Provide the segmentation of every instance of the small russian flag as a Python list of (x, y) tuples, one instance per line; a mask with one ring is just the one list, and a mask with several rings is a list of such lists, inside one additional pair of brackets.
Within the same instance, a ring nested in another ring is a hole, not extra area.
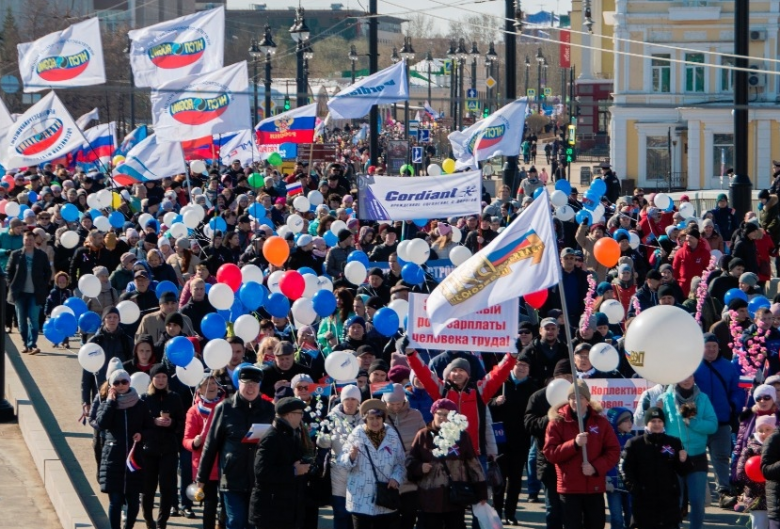
[(745, 389), (749, 389), (753, 387), (753, 384), (755, 377), (746, 375), (741, 375), (738, 384), (739, 387)]
[(287, 185), (286, 184), (287, 196), (294, 196), (303, 193), (302, 185), (299, 180), (295, 182)]
[(142, 468), (137, 462), (135, 458), (135, 450), (138, 443), (134, 441), (133, 445), (128, 455), (126, 463), (128, 468), (132, 473)]

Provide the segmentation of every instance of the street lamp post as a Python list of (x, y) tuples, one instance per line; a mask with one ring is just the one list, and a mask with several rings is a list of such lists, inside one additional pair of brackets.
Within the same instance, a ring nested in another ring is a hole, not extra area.
[[(394, 46), (392, 50), (391, 61), (393, 64), (397, 64), (401, 59), (398, 53), (398, 49)], [(397, 106), (395, 102), (393, 104), (393, 119), (396, 123), (397, 121)]]
[[(135, 90), (134, 75), (131, 67), (130, 69), (129, 77), (130, 85), (130, 102), (131, 124), (131, 130), (134, 130), (136, 126), (135, 123), (135, 103), (134, 92)], [(129, 55), (131, 51), (131, 41), (128, 36), (127, 45), (123, 51)]]
[(432, 106), (432, 102), (431, 101), (432, 97), (431, 86), (431, 71), (433, 63), (433, 59), (432, 52), (429, 50), (426, 55), (427, 72), (428, 80), (428, 104)]
[(528, 55), (526, 55), (525, 60), (525, 93), (526, 97), (528, 95), (529, 85), (530, 68), (531, 64)]
[[(272, 80), (271, 75), (272, 68), (271, 64), (271, 60), (276, 51), (276, 45), (272, 38), (270, 26), (266, 24), (265, 28), (263, 41), (259, 45), (260, 50), (265, 58), (264, 100), (264, 118), (271, 117), (271, 84)], [(255, 76), (255, 83), (258, 81)], [(257, 114), (257, 108), (254, 113)]]
[(356, 63), (359, 59), (356, 49), (355, 45), (350, 45), (350, 51), (348, 57), (351, 63), (351, 84), (355, 84), (356, 70)]
[(452, 124), (454, 130), (457, 126), (457, 114), (456, 91), (457, 72), (456, 67), (457, 62), (456, 53), (456, 46), (454, 40), (451, 40), (449, 49), (446, 56), (450, 59), (450, 113), (453, 121)]
[(248, 51), (252, 60), (253, 66), (253, 79), (253, 122), (258, 119), (258, 62), (262, 54), (257, 40), (253, 39), (250, 47)]
[[(486, 55), (485, 60), (487, 68), (487, 73), (489, 78), (493, 78), (494, 72), (494, 64), (498, 61), (498, 57), (494, 46), (494, 42), (491, 41), (489, 45), (489, 50)], [(491, 112), (496, 110), (493, 106), (493, 96), (494, 92), (492, 87), (488, 86), (487, 89), (487, 105)]]
[(303, 105), (308, 104), (309, 82), (308, 83), (309, 73), (309, 62), (313, 57), (313, 51), (310, 44), (310, 42), (308, 39), (304, 41), (303, 50)]
[[(542, 89), (546, 91), (547, 85), (547, 76), (548, 66), (549, 66), (546, 58), (545, 58), (542, 64)], [(540, 93), (540, 105), (543, 109), (543, 99)], [(545, 97), (546, 99), (546, 94)]]
[(459, 79), (458, 90), (458, 117), (459, 131), (463, 126), (463, 107), (465, 99), (464, 96), (464, 84), (465, 62), (469, 56), (469, 53), (465, 46), (465, 39), (460, 37), (456, 54), (458, 61), (458, 75)]
[[(473, 92), (476, 92), (477, 86), (477, 66), (480, 54), (477, 46), (477, 42), (473, 40), (470, 55), (472, 59), (471, 70), (471, 87)], [(476, 120), (477, 115), (474, 115)]]
[[(404, 43), (400, 51), (400, 55), (405, 64), (406, 75), (409, 88), (412, 84), (409, 82), (410, 66), (409, 62), (415, 58), (415, 52), (412, 46), (412, 41), (410, 36), (406, 36), (404, 39)], [(408, 144), (410, 138), (409, 123), (409, 100), (404, 101), (404, 124), (405, 138)], [(410, 150), (407, 144), (407, 164), (410, 156)]]
[(304, 106), (306, 99), (305, 95), (307, 90), (304, 84), (304, 54), (305, 42), (309, 39), (310, 31), (305, 22), (304, 15), (304, 8), (299, 7), (296, 12), (295, 22), (289, 31), (292, 38), (296, 43), (296, 107)]
[(541, 76), (542, 66), (545, 60), (540, 46), (537, 51), (536, 59), (537, 65), (537, 91), (536, 95), (537, 101), (537, 111), (541, 110)]

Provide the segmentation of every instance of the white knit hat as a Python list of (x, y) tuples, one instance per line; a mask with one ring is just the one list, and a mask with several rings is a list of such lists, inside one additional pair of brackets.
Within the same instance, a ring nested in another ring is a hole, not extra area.
[(342, 389), (340, 397), (342, 402), (346, 399), (351, 398), (361, 401), (362, 396), (359, 388), (355, 385), (350, 384), (346, 386)]
[(777, 402), (777, 393), (775, 388), (771, 385), (765, 384), (761, 384), (754, 389), (753, 396), (756, 401), (759, 397), (767, 395), (771, 397), (773, 401)]

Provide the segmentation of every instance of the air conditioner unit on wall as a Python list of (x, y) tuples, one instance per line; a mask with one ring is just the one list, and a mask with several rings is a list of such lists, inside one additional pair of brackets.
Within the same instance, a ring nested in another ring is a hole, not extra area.
[(748, 83), (750, 88), (756, 88), (765, 86), (766, 82), (766, 74), (757, 72), (764, 69), (762, 64), (750, 64), (750, 70), (756, 70), (756, 72), (748, 72)]
[(765, 41), (767, 38), (767, 31), (765, 30), (750, 30), (750, 34), (749, 36), (751, 41)]

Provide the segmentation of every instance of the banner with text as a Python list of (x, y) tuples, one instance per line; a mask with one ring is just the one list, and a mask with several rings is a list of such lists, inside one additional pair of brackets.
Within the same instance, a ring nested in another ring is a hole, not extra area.
[(654, 386), (654, 383), (640, 378), (635, 378), (627, 379), (623, 378), (609, 379), (601, 379), (595, 378), (585, 380), (589, 387), (592, 399), (596, 401), (601, 402), (605, 411), (611, 408), (619, 407), (623, 407), (632, 411), (636, 410), (640, 397), (644, 391)]
[(434, 335), (426, 308), (428, 294), (409, 294), (408, 331), (411, 347), (441, 350), (475, 351), (503, 353), (513, 351), (518, 329), (518, 305), (515, 299), (488, 308), (469, 315), (469, 319), (451, 321), (438, 336)]

